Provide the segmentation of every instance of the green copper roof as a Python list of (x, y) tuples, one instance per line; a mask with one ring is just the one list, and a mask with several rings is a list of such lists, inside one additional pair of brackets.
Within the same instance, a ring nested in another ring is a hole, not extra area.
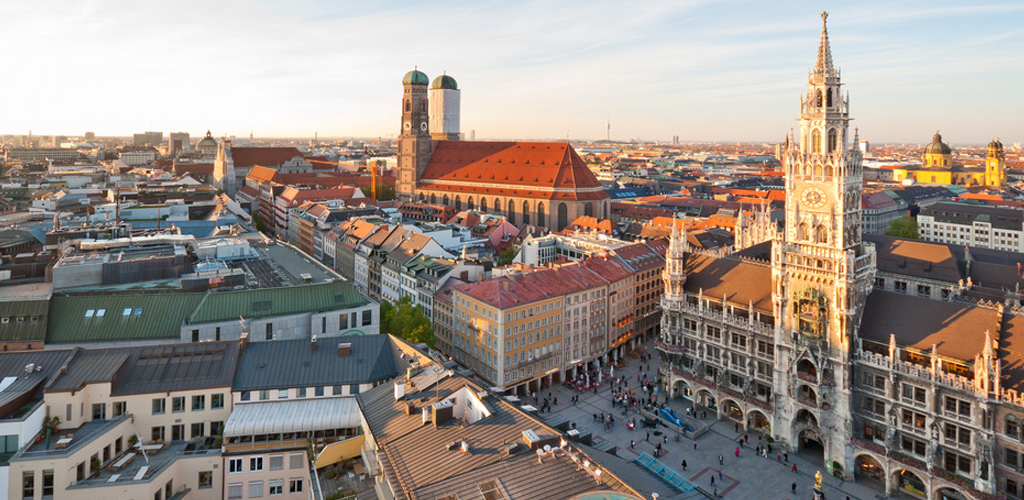
[(431, 89), (443, 89), (458, 90), (458, 84), (454, 78), (445, 74), (435, 78), (431, 85)]
[(424, 86), (429, 84), (429, 80), (426, 74), (415, 69), (405, 74), (403, 78), (403, 85), (424, 85)]

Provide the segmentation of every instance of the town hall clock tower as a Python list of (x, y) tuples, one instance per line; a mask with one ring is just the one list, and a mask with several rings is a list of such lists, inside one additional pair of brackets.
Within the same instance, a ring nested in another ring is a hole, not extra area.
[(862, 242), (862, 160), (856, 138), (849, 135), (848, 97), (842, 96), (839, 70), (833, 66), (826, 24), (827, 13), (822, 14), (823, 23), (816, 64), (809, 75), (807, 96), (801, 96), (799, 140), (790, 137), (781, 159), (785, 174), (786, 204), (785, 231), (772, 242), (772, 296), (776, 326), (777, 363), (774, 378), (775, 409), (773, 434), (785, 441), (790, 452), (818, 444), (824, 448), (824, 462), (852, 473), (853, 461), (849, 427), (851, 376), (849, 359), (867, 294), (871, 291), (875, 272), (875, 246)]

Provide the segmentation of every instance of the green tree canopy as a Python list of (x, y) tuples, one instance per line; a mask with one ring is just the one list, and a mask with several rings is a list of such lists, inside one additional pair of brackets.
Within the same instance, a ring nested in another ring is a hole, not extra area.
[(885, 233), (886, 235), (891, 236), (912, 239), (920, 239), (920, 234), (918, 228), (918, 224), (915, 218), (908, 215), (904, 216), (891, 222), (890, 228)]
[(380, 303), (381, 333), (389, 333), (413, 343), (423, 343), (433, 347), (435, 343), (435, 338), (433, 326), (420, 307), (413, 304), (411, 298), (403, 295), (400, 300), (393, 304), (385, 300)]

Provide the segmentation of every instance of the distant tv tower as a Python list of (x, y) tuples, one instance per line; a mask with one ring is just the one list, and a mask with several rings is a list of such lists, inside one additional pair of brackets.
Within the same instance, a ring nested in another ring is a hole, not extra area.
[(610, 116), (607, 123), (606, 137), (606, 141), (610, 142)]

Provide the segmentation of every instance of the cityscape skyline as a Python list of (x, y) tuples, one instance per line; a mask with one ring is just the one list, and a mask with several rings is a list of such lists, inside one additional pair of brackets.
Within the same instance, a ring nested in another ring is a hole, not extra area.
[[(8, 19), (23, 19), (3, 35), (10, 47), (31, 39), (35, 48), (10, 52), (9, 63), (31, 75), (52, 76), (8, 80), (10, 94), (36, 97), (8, 101), (3, 133), (20, 133), (126, 135), (146, 129), (200, 133), (210, 128), (215, 135), (301, 137), (394, 137), (399, 131), (398, 91), (402, 74), (416, 66), (433, 78), (445, 72), (458, 80), (463, 95), (463, 133), (475, 130), (478, 138), (539, 138), (604, 139), (609, 120), (612, 139), (707, 141), (775, 142), (795, 123), (788, 117), (802, 73), (812, 66), (818, 30), (808, 27), (822, 9), (831, 10), (829, 33), (838, 44), (844, 80), (856, 89), (849, 99), (863, 140), (891, 143), (925, 143), (937, 128), (952, 144), (983, 144), (996, 135), (1008, 143), (1021, 139), (1013, 117), (1024, 112), (1024, 101), (1012, 85), (1024, 75), (1016, 55), (1024, 48), (1024, 5), (1001, 1), (966, 8), (950, 2), (910, 2), (891, 7), (879, 3), (808, 7), (790, 3), (768, 7), (753, 3), (708, 4), (697, 2), (652, 4), (638, 10), (615, 4), (516, 4), (446, 2), (425, 6), (337, 5), (315, 1), (297, 3), (187, 3), (171, 12), (122, 2), (14, 4), (0, 7)], [(66, 57), (73, 68), (87, 61), (90, 54), (120, 54), (115, 60), (92, 61), (109, 73), (68, 83), (58, 65)]]

